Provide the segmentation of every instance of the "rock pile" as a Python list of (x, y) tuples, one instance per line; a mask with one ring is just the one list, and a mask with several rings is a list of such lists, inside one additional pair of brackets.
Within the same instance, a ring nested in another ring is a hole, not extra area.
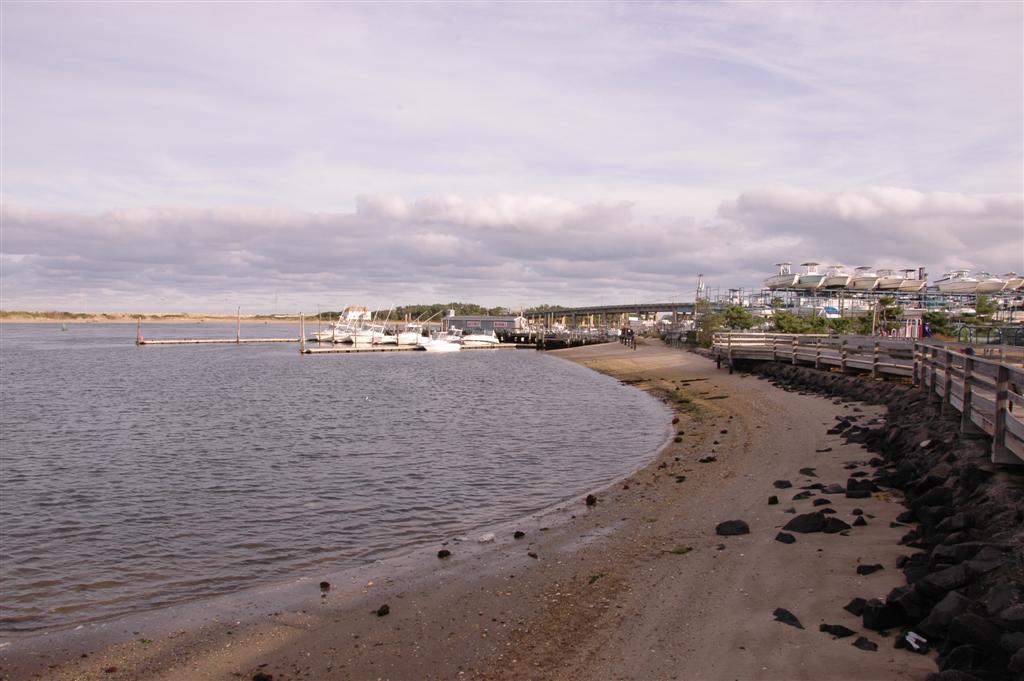
[[(960, 436), (959, 417), (944, 416), (924, 391), (906, 385), (870, 380), (766, 361), (748, 369), (788, 391), (811, 392), (888, 406), (885, 422), (857, 423), (855, 418), (842, 418), (827, 432), (861, 444), (878, 455), (868, 463), (877, 469), (873, 477), (851, 476), (843, 492), (850, 498), (867, 497), (879, 489), (896, 488), (904, 492), (909, 509), (897, 518), (900, 524), (914, 525), (900, 541), (911, 550), (898, 563), (908, 583), (891, 591), (885, 599), (856, 599), (846, 607), (862, 617), (865, 629), (899, 631), (895, 645), (921, 654), (937, 648), (940, 672), (929, 677), (935, 681), (1024, 679), (1024, 481), (1018, 470), (998, 469), (989, 462), (988, 441)], [(794, 517), (783, 529), (793, 532), (840, 531), (827, 525), (835, 520), (818, 511)], [(875, 644), (860, 638), (855, 644), (869, 649)]]

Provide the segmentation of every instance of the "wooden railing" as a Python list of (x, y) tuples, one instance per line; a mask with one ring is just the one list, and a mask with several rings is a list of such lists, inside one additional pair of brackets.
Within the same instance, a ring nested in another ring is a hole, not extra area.
[(1016, 360), (1024, 358), (1021, 348), (1001, 347), (985, 356), (963, 353), (961, 346), (915, 339), (880, 338), (860, 336), (828, 336), (751, 333), (715, 333), (712, 351), (717, 358), (728, 362), (731, 370), (733, 360), (781, 361), (848, 373), (868, 373), (875, 377), (889, 376), (911, 379), (915, 385), (927, 391), (931, 399), (941, 403), (944, 411), (955, 409), (961, 413), (961, 431), (967, 434), (984, 434), (992, 438), (992, 460), (997, 464), (1024, 464), (1024, 367)]

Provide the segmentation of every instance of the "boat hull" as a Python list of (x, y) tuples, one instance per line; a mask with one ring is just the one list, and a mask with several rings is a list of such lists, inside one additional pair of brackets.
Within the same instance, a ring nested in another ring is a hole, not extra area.
[(799, 276), (798, 281), (794, 284), (793, 288), (812, 290), (821, 286), (825, 279), (825, 275), (819, 274), (807, 274)]
[(873, 290), (877, 287), (879, 279), (873, 276), (871, 277), (855, 277), (851, 279), (849, 287), (856, 290)]
[(849, 286), (852, 278), (850, 275), (835, 275), (826, 277), (821, 287), (832, 289), (845, 288)]
[(790, 275), (777, 275), (767, 278), (764, 282), (765, 286), (770, 289), (789, 288), (793, 287), (799, 281), (799, 275), (795, 274)]
[(977, 293), (985, 294), (988, 293), (996, 293), (1002, 291), (1006, 286), (1006, 281), (993, 279), (979, 282), (977, 286)]
[(462, 346), (460, 344), (447, 341), (433, 340), (423, 346), (427, 352), (453, 352), (461, 350)]
[(978, 281), (960, 281), (939, 281), (936, 285), (940, 292), (944, 293), (961, 294), (969, 294), (978, 292)]

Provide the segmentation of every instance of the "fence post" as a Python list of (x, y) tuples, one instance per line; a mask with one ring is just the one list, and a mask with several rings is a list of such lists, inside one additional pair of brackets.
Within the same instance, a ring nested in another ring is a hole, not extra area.
[(940, 399), (938, 391), (937, 380), (938, 352), (937, 348), (933, 347), (929, 349), (929, 371), (930, 379), (928, 387), (929, 393), (929, 401), (933, 403)]
[(872, 370), (871, 374), (873, 378), (877, 378), (879, 375), (878, 368), (879, 358), (879, 354), (880, 348), (879, 341), (876, 339), (874, 342), (873, 351), (872, 366)]
[(841, 373), (846, 375), (847, 371), (847, 339), (845, 338), (841, 341), (840, 350), (840, 365)]
[(814, 365), (815, 369), (821, 369), (821, 338), (819, 337), (817, 338), (816, 347), (815, 361)]
[(777, 339), (774, 335), (772, 338), (772, 362), (777, 361)]
[(953, 354), (950, 350), (946, 349), (944, 353), (945, 364), (944, 369), (944, 380), (941, 409), (942, 413), (947, 413), (951, 405), (950, 399), (951, 397), (952, 371), (952, 360)]
[(795, 335), (791, 338), (791, 359), (791, 364), (796, 365), (797, 363), (797, 339)]
[(998, 464), (1019, 464), (1021, 460), (1005, 447), (1008, 398), (1009, 370), (1007, 365), (1000, 363), (997, 370), (996, 382), (994, 426), (991, 457), (992, 462)]
[(733, 363), (732, 340), (732, 334), (730, 333), (727, 337), (727, 354), (729, 366), (729, 374), (733, 374)]
[(920, 367), (919, 344), (916, 340), (913, 345), (913, 366), (912, 383), (914, 387), (920, 387)]
[(971, 383), (974, 370), (975, 361), (974, 357), (966, 356), (964, 362), (963, 396), (961, 426), (961, 434), (968, 435), (984, 434), (984, 431), (975, 424), (972, 419), (973, 399), (972, 383)]

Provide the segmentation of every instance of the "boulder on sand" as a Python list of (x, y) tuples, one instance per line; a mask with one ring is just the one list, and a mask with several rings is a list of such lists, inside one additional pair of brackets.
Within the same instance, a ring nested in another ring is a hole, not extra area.
[(750, 530), (749, 526), (744, 520), (731, 520), (720, 523), (716, 527), (716, 534), (723, 536), (731, 536), (736, 535), (749, 534)]

